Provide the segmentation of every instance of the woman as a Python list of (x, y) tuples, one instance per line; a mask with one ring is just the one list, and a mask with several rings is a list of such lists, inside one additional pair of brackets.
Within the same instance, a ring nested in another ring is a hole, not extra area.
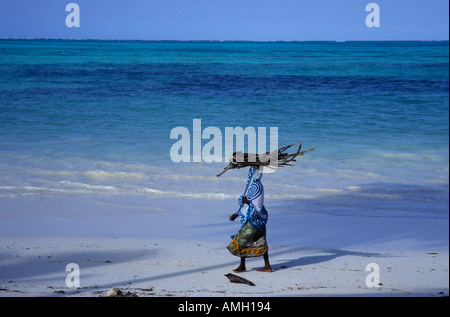
[(268, 256), (268, 247), (266, 239), (266, 226), (268, 215), (263, 202), (264, 191), (261, 181), (262, 174), (257, 166), (252, 166), (249, 170), (248, 178), (244, 194), (239, 197), (238, 202), (240, 206), (239, 210), (228, 218), (232, 222), (240, 215), (241, 227), (237, 235), (233, 236), (231, 241), (227, 248), (232, 254), (241, 258), (240, 265), (233, 271), (238, 273), (246, 271), (245, 260), (248, 257), (256, 257), (263, 256), (265, 265), (262, 269), (256, 270), (262, 272), (272, 272)]

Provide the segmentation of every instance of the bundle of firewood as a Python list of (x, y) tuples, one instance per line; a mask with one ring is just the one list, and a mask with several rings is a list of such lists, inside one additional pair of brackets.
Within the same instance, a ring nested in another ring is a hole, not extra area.
[(285, 166), (295, 166), (291, 163), (296, 161), (295, 158), (300, 155), (303, 155), (307, 152), (314, 150), (314, 148), (305, 151), (301, 151), (302, 143), (300, 143), (298, 150), (294, 153), (290, 154), (285, 151), (296, 144), (287, 145), (271, 152), (267, 152), (262, 154), (235, 152), (233, 154), (229, 159), (230, 162), (224, 169), (221, 173), (217, 174), (217, 177), (221, 176), (222, 174), (231, 169), (237, 169), (245, 167), (254, 166), (266, 166), (269, 168), (275, 168)]

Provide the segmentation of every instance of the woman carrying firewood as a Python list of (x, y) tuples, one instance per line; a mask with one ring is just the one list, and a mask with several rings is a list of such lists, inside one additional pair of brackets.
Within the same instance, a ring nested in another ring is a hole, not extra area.
[[(233, 271), (237, 273), (246, 271), (245, 262), (246, 257), (256, 257), (263, 256), (265, 264), (263, 268), (257, 271), (264, 272), (272, 272), (268, 255), (268, 247), (266, 239), (266, 225), (268, 218), (268, 214), (263, 201), (264, 192), (261, 180), (262, 174), (261, 169), (266, 168), (274, 168), (286, 166), (294, 166), (295, 158), (303, 155), (307, 152), (314, 150), (314, 148), (305, 151), (301, 151), (302, 143), (300, 143), (298, 151), (292, 154), (285, 152), (295, 144), (288, 145), (271, 152), (268, 152), (262, 155), (237, 152), (233, 153), (229, 163), (221, 173), (217, 174), (217, 178), (230, 169), (237, 169), (245, 167), (250, 167), (246, 187), (244, 193), (239, 197), (238, 202), (240, 207), (238, 211), (229, 217), (229, 221), (234, 221), (239, 215), (241, 227), (237, 235), (232, 236), (232, 240), (227, 248), (232, 254), (241, 258), (240, 265)], [(275, 166), (270, 165), (275, 162)]]
[(241, 227), (237, 235), (233, 236), (231, 241), (227, 248), (232, 254), (241, 258), (240, 265), (233, 271), (238, 273), (246, 271), (245, 260), (248, 257), (256, 257), (263, 256), (265, 265), (264, 268), (257, 270), (261, 272), (272, 272), (268, 255), (268, 247), (266, 239), (266, 225), (268, 218), (268, 214), (263, 202), (264, 190), (261, 181), (262, 174), (258, 166), (251, 166), (249, 170), (248, 178), (245, 190), (238, 200), (240, 207), (238, 211), (229, 217), (229, 221), (233, 221), (240, 215), (240, 219)]

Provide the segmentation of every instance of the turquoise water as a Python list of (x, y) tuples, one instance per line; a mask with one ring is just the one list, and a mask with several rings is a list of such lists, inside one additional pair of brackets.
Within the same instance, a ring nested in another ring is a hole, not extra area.
[(225, 127), (278, 127), (278, 145), (303, 142), (304, 149), (313, 147), (317, 149), (298, 160), (296, 167), (286, 167), (264, 178), (267, 198), (306, 201), (328, 197), (343, 199), (363, 199), (365, 207), (379, 201), (385, 211), (395, 202), (402, 201), (404, 209), (418, 208), (420, 212), (448, 213), (449, 55), (448, 42), (280, 42), (273, 43), (243, 42), (61, 41), (51, 40), (0, 40), (0, 196), (93, 194), (104, 195), (172, 196), (197, 198), (232, 199), (243, 189), (246, 171), (229, 171), (219, 178), (215, 177), (227, 163), (173, 163), (168, 155), (175, 140), (168, 138), (172, 129), (180, 125), (192, 131), (193, 118), (201, 119), (203, 129), (211, 125), (224, 131)]

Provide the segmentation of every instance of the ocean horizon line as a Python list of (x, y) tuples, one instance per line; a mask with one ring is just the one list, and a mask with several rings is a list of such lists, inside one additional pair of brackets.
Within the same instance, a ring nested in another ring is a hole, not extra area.
[(397, 40), (345, 40), (342, 39), (338, 40), (221, 40), (217, 39), (213, 40), (198, 39), (186, 40), (180, 40), (166, 39), (162, 40), (142, 39), (111, 39), (89, 38), (74, 38), (70, 39), (66, 38), (33, 38), (11, 37), (0, 37), (0, 40), (23, 40), (46, 41), (98, 41), (137, 42), (172, 42), (176, 43), (191, 42), (199, 42), (222, 43), (372, 43), (395, 42), (412, 42), (416, 43), (421, 42), (449, 42), (449, 39), (435, 40), (407, 40), (409, 39)]

